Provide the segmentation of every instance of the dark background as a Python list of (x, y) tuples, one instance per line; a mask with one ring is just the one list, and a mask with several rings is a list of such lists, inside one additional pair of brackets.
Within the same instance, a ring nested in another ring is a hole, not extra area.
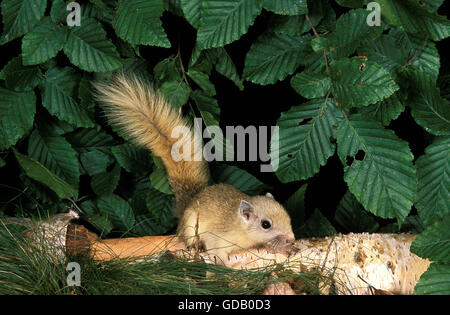
[[(210, 78), (217, 90), (216, 96), (221, 110), (220, 125), (224, 131), (226, 126), (274, 126), (281, 113), (293, 106), (298, 105), (306, 101), (291, 88), (289, 83), (292, 76), (288, 76), (284, 81), (269, 85), (259, 85), (248, 82), (244, 82), (245, 89), (241, 92), (232, 81), (213, 71)], [(308, 187), (306, 194), (306, 217), (317, 207), (328, 219), (332, 220), (337, 205), (348, 187), (343, 179), (343, 167), (336, 154), (328, 160), (326, 165), (321, 167), (320, 172), (306, 181), (295, 182), (283, 185), (273, 173), (260, 173), (260, 162), (235, 162), (230, 164), (246, 170), (271, 187), (271, 191), (277, 200), (283, 202), (302, 185), (307, 181)], [(182, 18), (165, 11), (162, 18), (164, 27), (172, 45), (170, 49), (146, 46), (141, 46), (140, 51), (143, 57), (149, 61), (148, 71), (151, 71), (156, 63), (180, 51), (186, 68), (195, 42), (196, 31)], [(396, 121), (392, 122), (389, 128), (394, 130), (397, 135), (408, 142), (413, 153), (416, 158), (422, 154), (429, 141), (429, 137), (423, 129), (414, 122), (407, 108)], [(244, 67), (245, 56), (254, 40), (267, 28), (268, 21), (272, 14), (264, 10), (247, 33), (238, 40), (226, 46), (227, 50), (237, 67), (240, 75)], [(3, 46), (1, 51), (0, 68), (21, 52), (21, 37)], [(8, 175), (19, 173), (12, 167), (11, 155), (7, 155), (8, 168), (0, 169), (0, 184), (5, 184), (17, 187), (21, 186), (19, 179)], [(441, 74), (448, 73), (448, 63), (449, 49), (445, 46), (449, 43), (449, 39), (436, 43), (440, 54), (441, 62)], [(58, 65), (63, 66), (71, 64), (61, 51), (57, 57)], [(444, 15), (450, 7), (448, 0), (437, 12)], [(336, 5), (332, 3), (337, 16), (348, 10)], [(0, 198), (5, 200), (3, 194), (7, 192), (2, 187)], [(81, 178), (80, 186), (90, 184)], [(22, 142), (21, 146), (26, 152), (26, 144)]]

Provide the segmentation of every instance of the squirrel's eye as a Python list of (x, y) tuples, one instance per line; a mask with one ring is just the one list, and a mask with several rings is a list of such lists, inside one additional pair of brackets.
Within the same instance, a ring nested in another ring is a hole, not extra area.
[(261, 223), (262, 228), (267, 229), (268, 229), (272, 226), (271, 225), (270, 221), (266, 220), (262, 220)]

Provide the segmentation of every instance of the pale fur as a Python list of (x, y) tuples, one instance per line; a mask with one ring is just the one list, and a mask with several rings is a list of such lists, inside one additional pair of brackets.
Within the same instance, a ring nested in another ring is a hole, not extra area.
[(193, 196), (208, 184), (209, 176), (206, 161), (194, 161), (194, 148), (191, 149), (191, 156), (185, 157), (187, 161), (182, 160), (176, 163), (171, 155), (172, 145), (181, 139), (171, 137), (173, 129), (178, 126), (184, 126), (190, 130), (190, 126), (182, 117), (180, 109), (176, 109), (166, 102), (167, 101), (149, 85), (142, 82), (138, 77), (132, 75), (116, 74), (110, 82), (94, 83), (97, 100), (103, 104), (108, 118), (111, 123), (122, 128), (136, 143), (150, 149), (154, 155), (160, 157), (166, 169), (170, 183), (176, 197), (176, 216), (181, 216), (184, 209)]
[[(171, 137), (173, 128), (177, 126), (191, 127), (183, 118), (179, 109), (175, 109), (169, 104), (149, 86), (136, 77), (119, 74), (114, 77), (110, 83), (94, 83), (98, 100), (105, 105), (106, 114), (112, 123), (119, 126), (139, 144), (148, 148), (157, 156), (161, 157), (166, 169), (171, 186), (176, 198), (177, 213), (180, 218), (177, 233), (189, 246), (194, 246), (197, 240), (212, 254), (216, 256), (219, 262), (224, 262), (230, 253), (236, 249), (249, 248), (260, 245), (285, 246), (279, 244), (278, 239), (281, 235), (293, 241), (294, 237), (289, 216), (283, 207), (269, 194), (265, 196), (248, 196), (230, 185), (220, 184), (208, 186), (209, 174), (205, 160), (198, 162), (193, 160), (194, 149), (191, 150), (190, 161), (173, 161), (171, 154), (172, 146), (178, 140)], [(240, 203), (244, 200), (253, 206), (252, 219), (246, 221), (240, 213)], [(261, 226), (262, 219), (271, 219), (272, 229), (264, 230)], [(195, 143), (189, 143), (193, 147)]]

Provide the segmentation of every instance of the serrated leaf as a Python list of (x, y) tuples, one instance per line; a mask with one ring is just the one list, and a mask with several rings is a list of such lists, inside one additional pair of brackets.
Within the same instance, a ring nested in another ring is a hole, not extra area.
[(338, 155), (344, 167), (344, 179), (347, 183), (350, 191), (364, 207), (367, 210), (383, 218), (395, 218), (402, 223), (410, 211), (415, 196), (417, 183), (416, 170), (412, 162), (413, 156), (406, 142), (398, 138), (393, 131), (385, 129), (380, 123), (364, 119), (360, 114), (350, 116), (348, 120), (341, 120), (337, 133)]
[(105, 132), (105, 131), (93, 128), (82, 128), (76, 130), (73, 132), (66, 135), (66, 139), (71, 143), (72, 147), (80, 153), (90, 152), (91, 151), (98, 150), (104, 153), (110, 153), (111, 146), (118, 145), (114, 138)]
[(439, 75), (440, 61), (439, 54), (433, 42), (395, 29), (390, 31), (388, 35), (383, 35), (375, 39), (364, 41), (358, 49), (358, 54), (365, 56), (370, 60), (376, 62), (387, 70), (395, 80), (407, 67), (412, 67), (428, 74), (435, 78)]
[(404, 111), (405, 107), (400, 100), (396, 93), (394, 95), (379, 102), (362, 108), (359, 111), (362, 115), (370, 119), (378, 121), (385, 126), (389, 125), (390, 122), (395, 119)]
[(269, 28), (270, 32), (280, 34), (284, 34), (294, 36), (298, 36), (310, 30), (310, 26), (306, 20), (305, 15), (285, 16), (275, 15), (269, 18)]
[(147, 209), (151, 215), (150, 218), (151, 218), (153, 230), (157, 230), (158, 234), (162, 234), (166, 233), (176, 225), (176, 219), (173, 211), (174, 199), (173, 195), (168, 195), (159, 191), (155, 189), (150, 189), (147, 195), (146, 200)]
[(109, 234), (114, 227), (110, 220), (109, 220), (107, 216), (98, 214), (86, 214), (82, 216), (82, 219), (88, 222), (89, 223), (100, 232), (101, 236), (105, 236), (105, 235)]
[(143, 45), (150, 45), (169, 48), (170, 44), (162, 26), (162, 22), (160, 18), (164, 10), (163, 1), (161, 0), (120, 0), (113, 21), (113, 26), (118, 36), (124, 40), (132, 44)]
[(413, 87), (410, 97), (409, 105), (411, 108), (411, 113), (416, 122), (431, 134), (438, 135), (450, 135), (450, 108), (449, 101), (441, 97), (439, 89), (437, 88), (433, 78), (428, 75), (415, 72), (412, 77)]
[(49, 17), (44, 17), (35, 28), (22, 38), (22, 59), (24, 65), (33, 65), (42, 63), (56, 56), (56, 55), (63, 47), (65, 43), (67, 32), (61, 27), (53, 23)]
[(262, 3), (264, 8), (277, 14), (282, 15), (299, 15), (308, 13), (307, 1), (305, 0), (263, 0)]
[(43, 165), (60, 178), (64, 180), (74, 188), (78, 188), (80, 173), (77, 153), (72, 148), (69, 142), (59, 135), (46, 133), (39, 129), (35, 129), (31, 135), (28, 142), (28, 155)]
[(98, 198), (97, 203), (98, 208), (101, 214), (107, 217), (113, 224), (115, 229), (125, 232), (131, 230), (135, 223), (135, 217), (133, 212), (129, 204), (125, 200), (118, 196), (114, 194), (110, 194), (106, 195), (103, 195)]
[(201, 12), (200, 25), (198, 29), (197, 38), (199, 45), (204, 49), (215, 47), (220, 47), (230, 43), (240, 38), (248, 29), (253, 23), (256, 17), (261, 11), (261, 3), (257, 0), (203, 0), (201, 4)]
[(52, 190), (61, 198), (68, 198), (77, 196), (77, 191), (66, 182), (54, 174), (40, 163), (33, 159), (24, 155), (20, 154), (17, 150), (13, 149), (14, 154), (16, 157), (20, 165), (24, 170), (27, 176), (43, 184), (48, 187)]
[(450, 264), (446, 264), (432, 263), (429, 267), (426, 272), (422, 274), (414, 289), (414, 294), (417, 295), (450, 295)]
[(297, 230), (295, 235), (301, 238), (310, 237), (323, 237), (332, 235), (336, 234), (336, 230), (325, 216), (316, 208), (313, 213), (307, 220), (303, 226)]
[(34, 117), (36, 110), (36, 98), (34, 92), (21, 92), (21, 93), (8, 90), (0, 87), (0, 149), (5, 149), (16, 143), (21, 138), (30, 131), (33, 125)]
[(112, 194), (117, 187), (120, 179), (120, 174), (121, 169), (119, 164), (116, 164), (112, 170), (97, 174), (91, 177), (91, 186), (94, 192), (98, 195), (103, 195)]
[(80, 160), (83, 167), (86, 172), (91, 176), (101, 173), (106, 172), (107, 167), (111, 164), (112, 158), (108, 155), (101, 151), (96, 150), (92, 151), (86, 152), (80, 154)]
[(85, 109), (79, 105), (75, 97), (77, 83), (79, 79), (75, 71), (67, 67), (62, 69), (56, 68), (52, 68), (46, 72), (45, 77), (43, 96), (43, 105), (51, 114), (76, 126), (81, 127), (92, 127), (94, 124)]
[(271, 163), (277, 176), (281, 182), (285, 183), (308, 178), (312, 176), (319, 171), (320, 166), (325, 165), (328, 158), (335, 153), (335, 144), (333, 140), (335, 137), (335, 129), (340, 119), (342, 119), (342, 114), (331, 100), (320, 99), (316, 99), (301, 105), (292, 107), (289, 111), (282, 113), (277, 123), (279, 129), (279, 133), (276, 137), (272, 136), (271, 143)]
[(366, 212), (361, 205), (351, 193), (347, 191), (340, 201), (337, 207), (335, 214), (334, 220), (338, 225), (342, 227), (344, 232), (347, 233), (352, 232), (357, 233), (366, 232), (373, 233), (378, 230), (379, 226), (375, 219)]
[(384, 21), (391, 25), (404, 30), (409, 33), (429, 36), (434, 40), (438, 41), (447, 37), (450, 35), (450, 22), (443, 16), (437, 14), (437, 13), (429, 11), (417, 1), (411, 0), (398, 1), (394, 0), (382, 0), (378, 1), (381, 8), (381, 13)]
[(11, 41), (29, 32), (34, 26), (44, 15), (47, 4), (47, 0), (3, 0), (1, 4), (1, 9), (3, 20), (3, 35), (0, 41), (0, 45)]
[(84, 18), (81, 26), (72, 28), (68, 36), (67, 42), (64, 46), (64, 52), (72, 63), (73, 64), (83, 70), (91, 72), (105, 72), (115, 70), (121, 67), (123, 63), (115, 47), (109, 39), (107, 38), (106, 33), (101, 24), (93, 18)]
[(224, 183), (229, 184), (240, 190), (245, 193), (251, 195), (255, 195), (260, 193), (269, 187), (263, 183), (255, 177), (249, 173), (237, 167), (229, 165), (223, 164), (217, 164), (212, 168), (211, 172), (213, 178), (216, 183)]
[(181, 81), (165, 81), (161, 86), (158, 91), (164, 95), (165, 97), (173, 106), (180, 107), (187, 103), (190, 93), (190, 89), (185, 82)]
[(447, 136), (436, 139), (432, 144), (425, 149), (425, 154), (420, 157), (417, 161), (418, 187), (418, 193), (415, 204), (420, 217), (425, 224), (430, 224), (436, 220), (450, 215), (450, 140)]
[(67, 11), (67, 4), (65, 0), (52, 0), (51, 4), (50, 15), (51, 20), (55, 23), (66, 23), (67, 17), (69, 13), (69, 11)]
[(282, 34), (270, 34), (266, 33), (257, 38), (250, 48), (245, 59), (245, 65), (243, 73), (243, 78), (254, 83), (263, 84), (271, 84), (283, 79), (294, 72), (297, 67), (302, 63), (304, 57), (302, 53), (308, 48), (310, 36), (294, 36)]
[(336, 0), (337, 3), (342, 6), (346, 7), (355, 8), (359, 8), (363, 6), (363, 0)]
[(173, 194), (167, 176), (165, 169), (161, 167), (156, 167), (152, 173), (150, 175), (150, 179), (152, 187), (161, 192), (167, 194)]
[(336, 61), (330, 68), (332, 87), (332, 92), (336, 97), (339, 104), (345, 108), (366, 106), (377, 102), (392, 95), (399, 87), (386, 70), (374, 62), (354, 58), (352, 59), (345, 59)]
[(5, 84), (7, 88), (12, 89), (16, 91), (28, 91), (32, 90), (42, 82), (43, 78), (42, 72), (38, 66), (23, 66), (21, 57), (17, 57), (9, 61), (7, 65), (1, 70), (5, 80)]
[(336, 29), (327, 37), (329, 44), (329, 51), (334, 58), (346, 57), (353, 53), (359, 45), (361, 41), (381, 35), (382, 30), (382, 26), (369, 26), (367, 22), (367, 17), (370, 11), (363, 9), (357, 9), (355, 10), (351, 10), (347, 13), (341, 15), (336, 22)]
[(432, 261), (441, 263), (450, 264), (450, 216), (445, 216), (442, 220), (438, 220), (426, 228), (424, 232), (419, 235), (411, 244), (411, 252), (412, 252), (423, 258), (427, 258)]
[(198, 28), (200, 24), (201, 10), (201, 4), (203, 0), (181, 0), (181, 4), (182, 10), (186, 19), (193, 27)]
[(112, 147), (111, 151), (119, 164), (128, 172), (143, 173), (147, 173), (150, 169), (152, 164), (152, 160), (150, 154), (147, 150), (135, 146), (131, 144), (124, 144)]
[(293, 227), (294, 233), (296, 229), (299, 226), (304, 223), (305, 215), (305, 195), (307, 187), (307, 184), (303, 184), (302, 186), (289, 197), (283, 205), (288, 212), (291, 218), (291, 223)]
[(214, 84), (209, 81), (209, 76), (206, 74), (202, 72), (198, 71), (194, 69), (190, 69), (187, 73), (188, 76), (204, 91), (209, 95), (213, 96), (217, 93), (216, 92)]
[(331, 82), (329, 77), (324, 74), (313, 72), (307, 70), (295, 75), (291, 80), (291, 85), (296, 92), (306, 98), (318, 98), (326, 95), (331, 86)]
[(214, 64), (216, 71), (229, 79), (235, 83), (238, 88), (242, 91), (244, 88), (242, 81), (237, 71), (236, 67), (231, 58), (225, 49), (226, 48), (216, 48), (217, 58), (217, 62)]

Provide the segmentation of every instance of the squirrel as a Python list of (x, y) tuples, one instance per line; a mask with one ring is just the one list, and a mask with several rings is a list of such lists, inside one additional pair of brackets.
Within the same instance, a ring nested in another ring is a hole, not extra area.
[[(286, 253), (285, 249), (295, 240), (289, 215), (282, 205), (276, 201), (270, 193), (259, 196), (248, 196), (231, 185), (222, 183), (212, 185), (206, 160), (196, 161), (193, 156), (195, 151), (182, 153), (188, 156), (176, 162), (171, 155), (173, 145), (179, 140), (171, 137), (173, 128), (182, 126), (192, 134), (192, 126), (182, 117), (181, 108), (176, 109), (148, 83), (136, 76), (120, 73), (113, 76), (109, 83), (94, 82), (95, 98), (102, 104), (109, 121), (120, 128), (139, 145), (143, 146), (152, 151), (154, 155), (160, 157), (166, 170), (170, 186), (175, 196), (175, 214), (179, 219), (177, 234), (189, 248), (199, 244), (219, 263), (224, 264), (232, 252), (239, 249), (248, 249), (263, 246), (274, 252)], [(191, 146), (201, 146), (192, 137), (185, 137)]]

